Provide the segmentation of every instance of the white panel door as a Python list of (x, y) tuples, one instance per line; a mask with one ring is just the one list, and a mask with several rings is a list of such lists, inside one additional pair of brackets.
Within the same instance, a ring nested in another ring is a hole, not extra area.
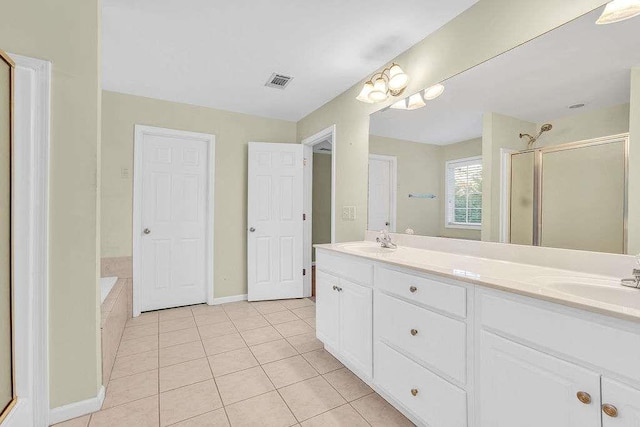
[[(600, 375), (596, 373), (486, 332), (482, 330), (480, 341), (480, 389), (479, 393), (480, 427), (600, 427)], [(588, 393), (591, 399), (590, 403), (582, 403), (577, 396), (578, 392)]]
[(141, 234), (141, 260), (142, 274), (140, 309), (145, 311), (207, 302), (207, 248), (207, 196), (209, 176), (208, 167), (208, 146), (206, 141), (159, 134), (143, 133), (142, 150), (141, 230), (133, 230)]
[[(603, 427), (640, 427), (640, 390), (628, 386), (606, 378), (602, 378), (602, 394), (603, 412), (602, 417), (603, 423)], [(606, 413), (604, 405), (610, 405), (614, 408), (608, 407)], [(610, 411), (615, 408), (615, 413)], [(608, 411), (610, 415), (606, 415)]]
[(372, 156), (369, 157), (368, 188), (368, 230), (372, 230), (379, 231), (385, 229), (395, 232), (395, 218), (393, 218), (393, 205), (394, 201), (393, 192), (396, 190), (392, 187), (394, 180), (393, 176), (394, 170), (392, 161), (382, 156)]
[(299, 144), (249, 143), (248, 176), (248, 241), (247, 245), (248, 281), (248, 297), (249, 301), (300, 298), (304, 296), (303, 273), (303, 146)]

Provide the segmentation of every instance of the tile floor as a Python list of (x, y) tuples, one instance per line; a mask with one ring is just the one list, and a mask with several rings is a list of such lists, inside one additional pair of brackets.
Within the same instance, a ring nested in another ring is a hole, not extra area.
[(261, 302), (240, 302), (214, 306), (199, 305), (147, 313), (128, 321), (118, 351), (102, 410), (91, 415), (61, 423), (56, 427), (150, 426), (203, 427), (226, 426), (410, 426), (410, 422), (327, 352), (315, 337), (315, 303), (308, 299)]

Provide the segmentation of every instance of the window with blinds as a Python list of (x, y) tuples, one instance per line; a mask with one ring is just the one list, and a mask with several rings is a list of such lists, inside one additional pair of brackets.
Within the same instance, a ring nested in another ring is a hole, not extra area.
[(446, 226), (453, 228), (467, 228), (480, 229), (482, 220), (482, 157), (474, 157), (472, 158), (461, 159), (446, 162), (446, 192), (447, 198), (446, 221)]

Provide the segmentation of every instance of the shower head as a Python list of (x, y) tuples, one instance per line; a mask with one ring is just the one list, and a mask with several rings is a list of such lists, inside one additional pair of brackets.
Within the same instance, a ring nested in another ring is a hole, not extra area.
[(530, 149), (533, 145), (544, 132), (547, 132), (551, 130), (553, 126), (551, 124), (547, 123), (542, 125), (540, 130), (538, 134), (534, 137), (528, 134), (526, 134), (520, 133), (520, 138), (527, 137), (528, 139), (527, 145)]

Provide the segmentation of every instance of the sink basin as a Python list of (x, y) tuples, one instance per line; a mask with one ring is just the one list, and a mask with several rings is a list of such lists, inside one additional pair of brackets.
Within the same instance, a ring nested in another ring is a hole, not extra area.
[(534, 283), (539, 284), (562, 293), (591, 300), (640, 310), (640, 290), (631, 288), (623, 287), (618, 281), (614, 280), (580, 277), (573, 278), (567, 277), (540, 277), (530, 280)]

